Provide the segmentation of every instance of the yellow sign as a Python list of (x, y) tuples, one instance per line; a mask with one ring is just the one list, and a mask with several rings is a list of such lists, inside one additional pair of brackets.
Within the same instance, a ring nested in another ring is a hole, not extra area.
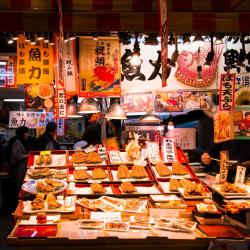
[(48, 83), (53, 83), (53, 48), (49, 45), (39, 40), (36, 45), (32, 45), (29, 43), (25, 42), (25, 35), (19, 35), (19, 39), (17, 41), (17, 84), (21, 85), (22, 84)]
[(121, 92), (120, 83), (121, 79), (120, 58), (120, 46), (118, 37), (98, 37), (98, 40), (95, 40), (91, 37), (80, 37), (80, 61), (79, 65), (80, 71), (80, 86), (79, 95), (83, 97), (91, 97), (120, 96), (120, 90)]

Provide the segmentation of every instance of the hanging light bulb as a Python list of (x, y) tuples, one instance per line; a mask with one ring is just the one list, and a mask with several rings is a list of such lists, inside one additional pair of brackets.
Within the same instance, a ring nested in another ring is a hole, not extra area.
[(131, 59), (130, 60), (130, 64), (133, 66), (139, 66), (141, 63), (142, 62), (139, 56), (140, 56), (140, 48), (138, 40), (138, 33), (136, 33), (135, 36), (135, 40), (134, 47)]
[(200, 35), (202, 34), (197, 34), (194, 39), (193, 42), (195, 44), (199, 47), (203, 47), (203, 46), (205, 42), (204, 38)]
[(215, 40), (214, 44), (217, 45), (223, 44), (223, 36), (224, 38), (223, 34), (215, 34)]
[(44, 35), (44, 43), (49, 43), (49, 33), (47, 31)]
[(19, 40), (18, 39), (18, 33), (16, 31), (13, 35), (13, 38), (11, 38), (15, 41)]
[(170, 114), (168, 123), (167, 127), (168, 131), (171, 130), (175, 129), (174, 128), (174, 124), (172, 120), (172, 114)]
[(161, 123), (162, 121), (162, 119), (158, 116), (155, 114), (156, 113), (152, 111), (148, 111), (147, 113), (139, 118), (139, 122), (144, 123)]
[(214, 52), (214, 48), (213, 43), (214, 45), (213, 40), (214, 36), (212, 33), (210, 37), (211, 39), (211, 50), (207, 55), (206, 60), (204, 64), (205, 67), (210, 67), (213, 61), (215, 55)]
[(28, 43), (31, 41), (30, 38), (30, 33), (29, 32), (25, 32), (25, 42)]
[(36, 34), (35, 33), (31, 33), (31, 42), (30, 40), (31, 45), (35, 45), (36, 43)]
[(11, 33), (8, 37), (7, 42), (9, 44), (13, 44), (14, 42), (12, 34)]
[(97, 41), (98, 39), (98, 35), (97, 34), (93, 34), (93, 40)]
[(39, 32), (37, 34), (37, 41), (41, 41), (45, 38), (44, 37), (43, 33)]

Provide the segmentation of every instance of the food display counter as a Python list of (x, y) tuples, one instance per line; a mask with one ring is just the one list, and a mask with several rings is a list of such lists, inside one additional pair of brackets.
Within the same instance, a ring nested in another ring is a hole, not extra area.
[[(133, 161), (127, 157), (127, 161), (112, 163), (108, 153), (100, 155), (100, 150), (93, 148), (91, 150), (31, 152), (28, 161), (28, 168), (22, 188), (19, 194), (19, 203), (13, 215), (15, 225), (7, 240), (7, 244), (18, 249), (62, 249), (131, 249), (151, 249), (155, 247), (162, 249), (221, 249), (229, 244), (248, 246), (248, 223), (244, 228), (232, 223), (233, 219), (237, 222), (237, 216), (230, 219), (230, 215), (245, 214), (246, 221), (248, 221), (248, 204), (245, 200), (236, 204), (228, 200), (236, 195), (247, 199), (250, 193), (248, 186), (240, 187), (228, 184), (220, 185), (210, 184), (200, 181), (190, 167), (186, 156), (180, 148), (176, 149), (176, 162), (150, 162), (149, 158), (142, 161)], [(217, 200), (216, 196), (222, 198)]]

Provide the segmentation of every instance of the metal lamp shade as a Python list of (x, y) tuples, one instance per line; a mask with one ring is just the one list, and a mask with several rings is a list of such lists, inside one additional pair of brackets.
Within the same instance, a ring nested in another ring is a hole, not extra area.
[(144, 115), (139, 118), (139, 121), (142, 123), (158, 123), (162, 122), (162, 119), (155, 114), (155, 113), (151, 111), (149, 112), (148, 112)]
[(77, 104), (73, 101), (71, 101), (67, 106), (67, 114), (68, 118), (81, 118), (82, 116), (78, 114), (78, 108)]
[(79, 114), (87, 114), (96, 113), (100, 112), (100, 109), (98, 104), (95, 100), (90, 98), (86, 98), (85, 100), (84, 98), (80, 104), (78, 111)]
[(105, 118), (110, 119), (116, 119), (120, 120), (127, 119), (126, 113), (125, 112), (122, 106), (118, 103), (115, 103), (111, 105), (108, 110), (106, 114), (105, 113)]

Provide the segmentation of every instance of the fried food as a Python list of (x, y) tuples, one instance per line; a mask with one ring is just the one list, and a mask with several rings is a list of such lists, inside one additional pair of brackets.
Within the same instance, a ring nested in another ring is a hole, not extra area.
[(176, 179), (170, 179), (169, 190), (173, 192), (177, 192), (179, 190), (177, 189), (181, 187), (181, 186), (178, 180)]
[(64, 183), (63, 182), (51, 179), (45, 178), (45, 180), (44, 180), (46, 184), (47, 184), (55, 188), (63, 187), (64, 185)]
[(227, 203), (224, 207), (225, 210), (233, 214), (239, 213), (241, 210), (248, 209), (250, 208), (250, 201), (246, 200), (244, 201), (243, 201), (239, 203), (235, 203), (231, 201), (232, 202)]
[(86, 163), (88, 160), (87, 154), (85, 152), (81, 151), (75, 151), (75, 152), (72, 156), (72, 162), (78, 164), (82, 163)]
[(62, 170), (58, 170), (58, 172), (57, 170), (53, 177), (56, 179), (60, 179), (61, 180), (67, 177), (67, 173), (66, 172)]
[(133, 184), (129, 182), (123, 182), (121, 185), (121, 189), (123, 193), (133, 193), (137, 192), (137, 191)]
[(49, 209), (54, 209), (59, 208), (63, 205), (61, 204), (57, 201), (55, 196), (51, 193), (49, 193), (46, 198), (46, 202)]
[(42, 165), (44, 162), (44, 157), (42, 155), (38, 155), (35, 160), (35, 164), (38, 165)]
[(44, 194), (40, 193), (39, 192), (36, 196), (36, 198), (31, 202), (31, 206), (33, 210), (40, 210), (44, 208)]
[(85, 170), (75, 170), (74, 175), (75, 180), (85, 180), (89, 179), (90, 176), (89, 175)]
[(167, 177), (171, 175), (172, 173), (168, 167), (163, 163), (159, 162), (160, 163), (157, 163), (155, 167), (157, 172), (158, 173), (160, 177)]
[(131, 176), (133, 178), (140, 179), (148, 177), (148, 175), (146, 171), (144, 166), (134, 166), (132, 167)]
[(194, 183), (186, 179), (179, 180), (181, 185), (184, 189), (184, 196), (190, 197), (191, 196), (207, 196), (207, 193), (204, 187), (199, 183)]
[(120, 181), (120, 179), (125, 179), (130, 178), (130, 174), (129, 170), (127, 166), (119, 166), (118, 168), (117, 177)]
[(173, 162), (172, 165), (172, 174), (177, 175), (185, 175), (189, 173), (188, 171), (181, 163), (177, 162)]
[(96, 194), (101, 194), (106, 193), (106, 190), (101, 184), (97, 183), (94, 183), (90, 184), (90, 187), (93, 193)]
[(46, 185), (44, 182), (40, 181), (36, 183), (36, 188), (38, 192), (45, 193), (51, 192), (55, 191), (55, 188), (51, 185)]
[(237, 185), (226, 182), (224, 183), (220, 186), (220, 190), (225, 193), (247, 193), (247, 191), (245, 189), (238, 186)]
[(47, 177), (49, 177), (53, 175), (52, 171), (48, 168), (40, 168), (38, 169), (34, 169), (30, 170), (28, 175), (34, 179), (41, 179)]
[(49, 155), (45, 155), (43, 158), (45, 166), (46, 165), (50, 165), (52, 161), (52, 155), (51, 154), (47, 154)]
[(88, 163), (102, 163), (102, 159), (101, 158), (97, 152), (93, 151), (94, 152), (89, 152), (87, 155), (87, 159)]
[(117, 222), (119, 221), (115, 222), (115, 221), (113, 222), (109, 221), (111, 222), (106, 222), (105, 226), (105, 230), (123, 231), (127, 231), (129, 228), (128, 224), (124, 222)]
[(103, 169), (99, 168), (95, 168), (92, 173), (92, 179), (96, 180), (101, 179), (105, 179), (107, 178), (107, 174), (106, 173)]

